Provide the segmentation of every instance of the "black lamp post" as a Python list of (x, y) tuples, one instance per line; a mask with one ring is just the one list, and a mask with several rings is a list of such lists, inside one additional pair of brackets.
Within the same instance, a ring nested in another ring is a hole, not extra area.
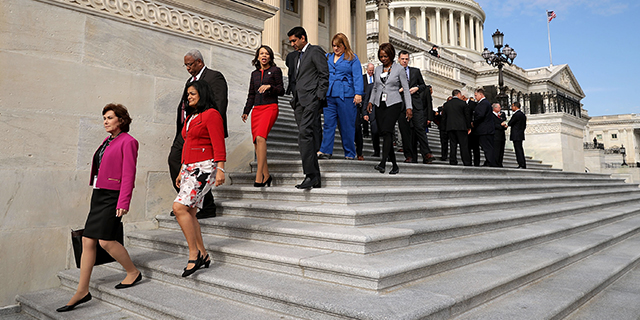
[(628, 164), (626, 162), (626, 148), (623, 146), (625, 145), (621, 145), (620, 152), (622, 155), (623, 159), (622, 166), (628, 166)]
[(503, 104), (503, 98), (505, 101), (507, 97), (504, 91), (504, 85), (503, 74), (502, 70), (505, 63), (512, 64), (517, 55), (514, 49), (510, 48), (508, 44), (504, 46), (504, 49), (502, 49), (504, 41), (504, 34), (498, 30), (492, 35), (494, 46), (498, 51), (494, 53), (486, 48), (485, 47), (483, 53), (482, 51), (482, 56), (488, 64), (498, 68), (499, 70), (499, 77), (498, 81), (499, 87), (499, 91), (498, 98), (502, 106)]

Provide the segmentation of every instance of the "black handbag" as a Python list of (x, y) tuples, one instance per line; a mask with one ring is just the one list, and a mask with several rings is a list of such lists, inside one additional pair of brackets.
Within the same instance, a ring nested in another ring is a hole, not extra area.
[[(74, 254), (77, 268), (80, 268), (81, 259), (82, 251), (82, 241), (84, 229), (80, 229), (71, 231), (71, 237)], [(98, 243), (97, 245), (96, 260), (94, 265), (100, 265), (112, 262), (116, 260), (106, 251)], [(123, 245), (123, 235), (122, 224), (119, 229), (116, 241)]]

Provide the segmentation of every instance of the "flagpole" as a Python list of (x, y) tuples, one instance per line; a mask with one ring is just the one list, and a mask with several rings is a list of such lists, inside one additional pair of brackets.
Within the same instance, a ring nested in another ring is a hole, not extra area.
[(549, 51), (550, 61), (550, 66), (553, 66), (552, 59), (551, 41), (550, 38), (549, 16), (549, 12), (547, 9), (546, 20), (547, 20), (548, 34)]

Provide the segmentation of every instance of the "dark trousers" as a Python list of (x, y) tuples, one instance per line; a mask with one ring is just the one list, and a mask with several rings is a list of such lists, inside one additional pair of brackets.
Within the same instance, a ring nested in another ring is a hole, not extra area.
[(479, 135), (478, 138), (478, 142), (484, 153), (486, 162), (490, 167), (497, 167), (496, 162), (494, 157), (495, 155), (493, 143), (494, 138), (494, 134), (489, 134), (491, 135)]
[(523, 143), (522, 139), (517, 141), (513, 141), (516, 157), (518, 164), (518, 166), (522, 168), (526, 168), (526, 162), (523, 147)]
[(311, 177), (320, 175), (317, 152), (319, 150), (322, 139), (322, 134), (320, 122), (320, 101), (313, 101), (310, 105), (302, 106), (299, 101), (296, 101), (294, 111), (295, 119), (299, 130), (298, 139), (299, 148), (302, 161), (303, 171), (307, 176)]
[(356, 152), (357, 156), (362, 156), (363, 154), (363, 125), (366, 129), (366, 126), (367, 122), (362, 119), (362, 115), (359, 108), (358, 107), (358, 112), (356, 116), (355, 125), (355, 142)]
[[(180, 134), (175, 138), (168, 157), (168, 162), (171, 181), (173, 187), (178, 193), (179, 189), (175, 183), (178, 176), (180, 172), (181, 166), (182, 149), (184, 142), (184, 140)], [(212, 214), (216, 212), (216, 206), (214, 202), (214, 198), (211, 192), (208, 192), (205, 196), (203, 202), (203, 208), (199, 211), (208, 214)]]
[(380, 105), (376, 110), (376, 118), (378, 130), (383, 139), (383, 149), (382, 149), (380, 166), (384, 167), (386, 163), (387, 159), (392, 162), (393, 166), (397, 166), (394, 147), (393, 149), (393, 144), (395, 128), (395, 124), (402, 110), (402, 103), (398, 103), (387, 107), (385, 102), (381, 102)]
[(468, 135), (468, 149), (473, 159), (473, 165), (476, 166), (480, 166), (480, 151), (479, 136), (477, 135), (472, 131), (472, 133)]
[(467, 131), (463, 130), (452, 130), (448, 132), (450, 143), (451, 148), (450, 153), (450, 157), (449, 161), (451, 165), (457, 165), (457, 151), (458, 145), (460, 145), (460, 149), (462, 161), (465, 166), (471, 166), (471, 158), (468, 145), (468, 135)]
[(398, 119), (398, 124), (402, 139), (403, 150), (405, 158), (412, 158), (415, 162), (418, 159), (417, 144), (420, 146), (420, 150), (423, 157), (431, 153), (428, 142), (425, 130), (425, 119), (423, 110), (419, 109), (412, 109), (413, 115), (411, 120), (407, 120), (405, 111), (401, 113)]
[(448, 157), (449, 137), (447, 131), (441, 130), (439, 130), (439, 134), (441, 146), (441, 158), (445, 161)]
[(503, 167), (503, 163), (505, 144), (505, 140), (503, 139), (498, 139), (494, 138), (494, 152), (495, 156), (494, 156), (496, 163), (497, 167)]

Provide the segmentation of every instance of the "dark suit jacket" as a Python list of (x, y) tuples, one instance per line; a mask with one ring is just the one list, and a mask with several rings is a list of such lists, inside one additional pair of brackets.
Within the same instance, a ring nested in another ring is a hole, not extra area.
[[(204, 67), (200, 80), (204, 80), (208, 83), (213, 95), (213, 99), (219, 112), (223, 119), (224, 133), (225, 138), (228, 137), (227, 122), (228, 90), (227, 83), (222, 73)], [(188, 105), (187, 98), (187, 88), (193, 77), (190, 77), (186, 82), (182, 98), (177, 109), (177, 115), (176, 138), (181, 135), (183, 124), (182, 120), (183, 104)]]
[(366, 108), (368, 104), (373, 86), (375, 81), (370, 84), (368, 82), (368, 74), (365, 73), (363, 76), (364, 96), (363, 94), (362, 103), (362, 114), (364, 115), (368, 115)]
[(456, 97), (454, 97), (443, 105), (442, 118), (442, 122), (444, 124), (446, 131), (462, 130), (467, 131), (471, 126), (471, 118), (470, 111), (468, 107), (466, 102)]
[(296, 60), (299, 54), (299, 52), (298, 51), (294, 51), (289, 53), (286, 57), (285, 63), (288, 68), (288, 85), (285, 94), (290, 95), (288, 94), (292, 94), (292, 93), (295, 88), (295, 72)]
[(422, 99), (423, 107), (425, 111), (425, 121), (434, 121), (435, 117), (435, 112), (433, 108), (432, 96), (428, 86), (427, 86), (423, 92), (422, 93)]
[(476, 135), (493, 135), (495, 131), (494, 126), (494, 122), (492, 116), (492, 109), (491, 104), (486, 98), (479, 101), (474, 110), (474, 114), (473, 121)]
[(511, 127), (510, 140), (513, 141), (520, 141), (525, 140), (526, 118), (525, 114), (521, 110), (517, 110), (519, 111), (514, 112), (509, 122), (508, 121), (508, 126)]
[(418, 87), (418, 91), (411, 95), (412, 104), (413, 108), (419, 110), (423, 110), (423, 98), (422, 93), (426, 90), (426, 85), (419, 69), (413, 67), (409, 67), (409, 88)]
[(311, 105), (312, 101), (325, 100), (329, 82), (329, 71), (326, 56), (324, 51), (320, 46), (312, 45), (308, 45), (307, 49), (301, 57), (298, 68), (295, 72), (295, 87), (292, 91), (295, 99), (303, 106)]
[(506, 141), (506, 136), (505, 134), (506, 128), (501, 125), (502, 122), (506, 121), (506, 116), (504, 112), (500, 112), (499, 116), (496, 116), (492, 111), (491, 116), (491, 118), (493, 118), (495, 133), (494, 131), (494, 140), (501, 141)]

